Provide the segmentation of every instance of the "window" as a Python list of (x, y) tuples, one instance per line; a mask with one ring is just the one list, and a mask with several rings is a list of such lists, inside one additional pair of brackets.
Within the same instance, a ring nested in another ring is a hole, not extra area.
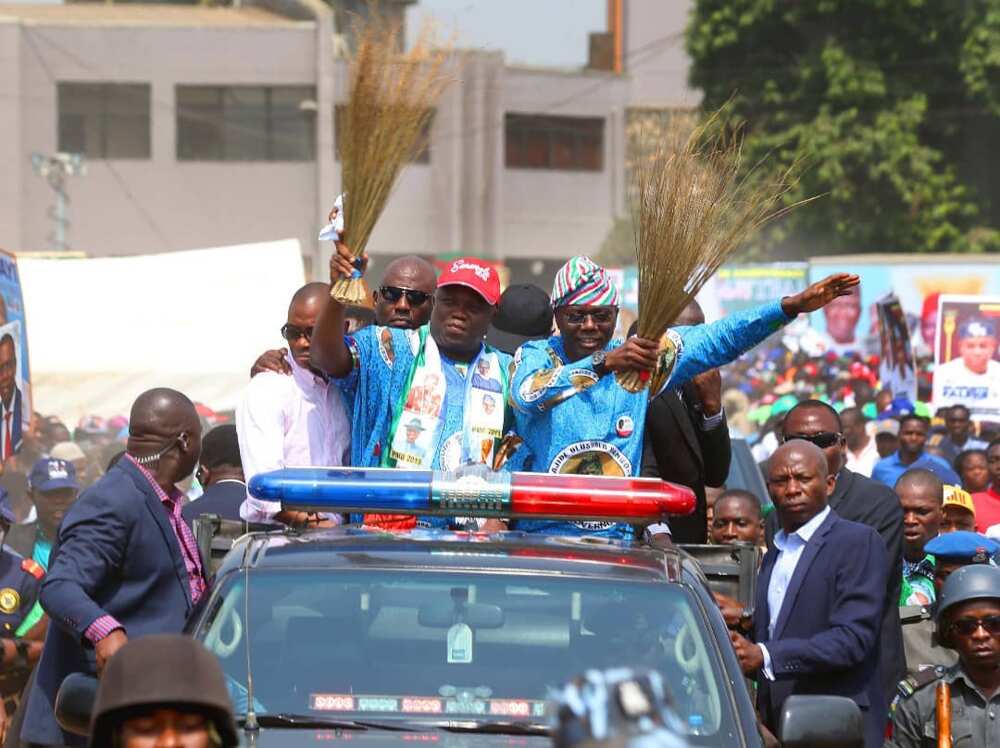
[[(430, 136), (436, 111), (433, 111), (427, 120), (418, 139), (418, 149), (410, 159), (411, 163), (430, 164)], [(335, 159), (340, 162), (341, 136), (341, 124), (343, 120), (345, 105), (339, 104), (334, 107), (334, 127)]]
[(91, 159), (149, 159), (151, 151), (150, 138), (150, 86), (145, 84), (99, 83), (63, 83), (57, 83), (58, 115), (58, 147), (61, 152), (80, 153)]
[[(517, 720), (546, 726), (554, 687), (590, 668), (637, 667), (657, 669), (671, 688), (674, 709), (691, 731), (690, 744), (713, 746), (734, 729), (731, 699), (710, 632), (692, 593), (682, 585), (559, 575), (450, 570), (315, 568), (307, 561), (292, 569), (263, 568), (222, 578), (193, 634), (218, 656), (240, 717), (246, 710), (247, 663), (251, 663), (257, 711), (333, 717), (399, 720), (448, 717), (454, 719)], [(460, 621), (467, 637), (462, 646), (455, 642)], [(253, 592), (245, 597), (245, 584), (253, 586)]]
[(237, 86), (178, 86), (176, 90), (177, 124), (177, 159), (182, 160), (234, 161), (309, 161), (315, 158), (315, 89), (308, 86), (279, 87)]
[(505, 118), (505, 136), (506, 166), (510, 168), (528, 168), (562, 170), (602, 171), (603, 167), (604, 118), (563, 117), (508, 113)]

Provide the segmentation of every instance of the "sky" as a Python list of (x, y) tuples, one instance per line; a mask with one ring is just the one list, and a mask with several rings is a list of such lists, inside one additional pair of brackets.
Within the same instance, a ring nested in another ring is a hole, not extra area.
[(606, 30), (606, 0), (418, 0), (417, 4), (408, 8), (407, 31), (412, 36), (419, 29), (423, 19), (429, 15), (441, 23), (443, 36), (457, 31), (455, 47), (503, 49), (508, 63), (538, 66), (567, 67), (581, 67), (587, 62), (590, 32)]

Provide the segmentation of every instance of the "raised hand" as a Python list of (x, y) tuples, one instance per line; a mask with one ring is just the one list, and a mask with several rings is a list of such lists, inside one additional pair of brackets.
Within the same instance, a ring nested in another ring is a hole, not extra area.
[(811, 285), (800, 293), (782, 299), (782, 308), (788, 316), (795, 316), (801, 313), (808, 313), (818, 310), (836, 298), (850, 294), (852, 288), (859, 285), (861, 279), (858, 275), (847, 273), (838, 273), (829, 276)]
[[(330, 280), (332, 284), (342, 279), (347, 279), (351, 277), (355, 269), (359, 269), (363, 275), (366, 270), (368, 263), (368, 256), (366, 252), (359, 258), (355, 258), (349, 247), (343, 241), (337, 241), (335, 245), (335, 252), (331, 255), (330, 264)], [(356, 264), (356, 259), (360, 259), (360, 264)]]

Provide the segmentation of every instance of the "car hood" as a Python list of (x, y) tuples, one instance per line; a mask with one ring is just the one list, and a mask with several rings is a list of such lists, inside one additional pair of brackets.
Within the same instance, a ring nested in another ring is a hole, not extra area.
[(343, 745), (362, 748), (397, 748), (402, 745), (410, 748), (418, 744), (433, 748), (539, 748), (551, 746), (551, 739), (545, 736), (535, 736), (453, 733), (432, 729), (425, 732), (406, 732), (305, 729), (261, 728), (255, 736), (239, 730), (240, 745), (249, 748), (287, 748), (324, 745), (328, 746)]

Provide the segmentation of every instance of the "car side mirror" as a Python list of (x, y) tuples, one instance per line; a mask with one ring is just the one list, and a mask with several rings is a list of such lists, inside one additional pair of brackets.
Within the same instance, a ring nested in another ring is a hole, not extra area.
[(89, 735), (91, 719), (95, 704), (98, 686), (98, 680), (94, 677), (79, 673), (72, 673), (65, 678), (57, 692), (54, 709), (57, 722), (65, 731), (78, 735), (85, 736)]
[(785, 700), (779, 720), (778, 740), (784, 748), (860, 748), (864, 745), (862, 716), (860, 709), (855, 702), (845, 697), (822, 695), (792, 695)]

